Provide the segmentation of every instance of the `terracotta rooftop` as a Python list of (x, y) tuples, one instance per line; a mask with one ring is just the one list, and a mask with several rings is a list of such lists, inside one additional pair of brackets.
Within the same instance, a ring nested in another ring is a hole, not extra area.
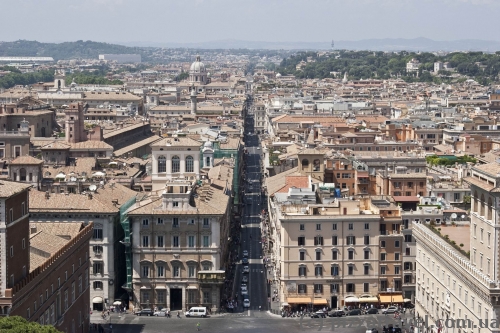
[(22, 156), (18, 157), (10, 162), (10, 164), (15, 165), (38, 165), (43, 164), (43, 160), (38, 159), (34, 157), (27, 155), (26, 156)]
[(276, 192), (278, 193), (288, 193), (289, 188), (308, 188), (309, 186), (309, 177), (307, 176), (286, 176), (285, 178), (285, 182), (286, 182), (285, 186)]
[(3, 181), (4, 180), (0, 181), (0, 198), (7, 198), (19, 193), (32, 186), (31, 184), (19, 183), (17, 182)]

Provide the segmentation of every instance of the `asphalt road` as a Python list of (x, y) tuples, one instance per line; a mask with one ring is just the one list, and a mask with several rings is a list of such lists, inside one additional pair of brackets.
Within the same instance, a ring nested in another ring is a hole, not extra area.
[[(111, 315), (113, 333), (140, 333), (173, 332), (180, 333), (196, 331), (196, 324), (200, 323), (200, 332), (235, 332), (239, 333), (254, 332), (292, 333), (301, 332), (326, 332), (365, 333), (367, 328), (377, 328), (380, 333), (382, 327), (391, 323), (395, 326), (401, 323), (391, 316), (377, 315), (370, 315), (336, 318), (327, 318), (323, 319), (315, 318), (282, 318), (263, 311), (250, 310), (250, 313), (228, 313), (223, 315), (206, 318), (189, 318), (139, 317), (129, 314), (119, 317), (115, 314)], [(108, 325), (103, 326), (108, 329)], [(402, 327), (407, 328), (407, 325)]]

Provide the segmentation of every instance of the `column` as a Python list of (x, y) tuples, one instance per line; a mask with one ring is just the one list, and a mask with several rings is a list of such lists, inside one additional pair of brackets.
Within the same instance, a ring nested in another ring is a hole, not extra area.
[(185, 306), (187, 302), (187, 296), (188, 298), (186, 286), (184, 285), (182, 285), (182, 298), (183, 296), (182, 303), (182, 311), (185, 312), (187, 311), (187, 308)]
[(166, 167), (167, 179), (172, 179), (172, 159), (171, 161), (172, 155), (169, 153), (167, 153), (166, 156)]
[[(167, 285), (166, 292), (166, 296), (165, 294), (166, 300), (166, 308), (170, 309), (170, 286)], [(171, 310), (171, 314), (173, 317), (173, 314)]]

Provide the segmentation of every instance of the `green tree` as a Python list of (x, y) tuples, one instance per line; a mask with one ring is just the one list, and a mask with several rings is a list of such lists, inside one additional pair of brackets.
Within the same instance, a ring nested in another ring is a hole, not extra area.
[(16, 315), (11, 317), (4, 317), (0, 318), (0, 332), (5, 333), (61, 333), (52, 326), (48, 325), (43, 326), (35, 322), (29, 322), (25, 319)]

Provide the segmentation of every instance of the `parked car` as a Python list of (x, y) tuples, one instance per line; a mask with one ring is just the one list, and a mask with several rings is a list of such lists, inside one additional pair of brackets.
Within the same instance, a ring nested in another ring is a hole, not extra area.
[(153, 313), (152, 309), (147, 308), (136, 312), (134, 313), (138, 316), (152, 316), (153, 314)]
[(207, 308), (205, 307), (191, 307), (185, 314), (186, 317), (203, 317), (203, 318), (207, 317)]
[(372, 329), (368, 329), (367, 328), (366, 333), (378, 333), (378, 330), (375, 328), (370, 328)]
[(362, 313), (361, 309), (354, 309), (349, 311), (346, 313), (346, 317), (347, 316), (362, 315)]
[(243, 257), (248, 257), (248, 251), (247, 250), (243, 250)]
[(342, 310), (333, 310), (328, 313), (329, 318), (330, 317), (341, 317), (346, 315), (346, 313)]
[(158, 311), (157, 311), (153, 313), (153, 315), (159, 317), (163, 317), (167, 316), (167, 313), (164, 311), (160, 311), (162, 310)]
[(242, 278), (242, 282), (244, 283), (248, 283), (248, 275), (244, 275)]
[(376, 308), (371, 308), (369, 309), (364, 313), (369, 314), (378, 314), (378, 309)]
[(243, 273), (249, 273), (249, 266), (243, 266)]
[(398, 308), (394, 306), (391, 306), (387, 308), (382, 310), (382, 314), (391, 314), (397, 312), (398, 312)]
[(319, 311), (314, 312), (311, 314), (311, 318), (326, 318), (326, 313), (321, 310), (317, 310)]

